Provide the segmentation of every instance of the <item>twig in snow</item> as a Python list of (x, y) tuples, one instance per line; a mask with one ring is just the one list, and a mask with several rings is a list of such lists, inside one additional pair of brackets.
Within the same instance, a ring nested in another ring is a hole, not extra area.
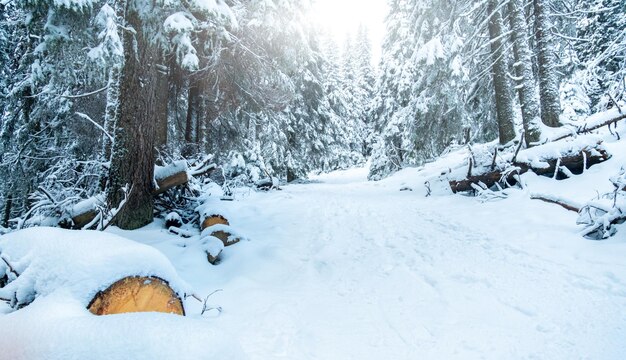
[(207, 304), (209, 298), (213, 295), (218, 292), (223, 291), (222, 289), (217, 289), (219, 290), (216, 290), (211, 293), (204, 299), (203, 308), (201, 312), (201, 316), (202, 315), (206, 312), (215, 309), (220, 313), (222, 312), (222, 308), (220, 307), (208, 307)]
[(12, 266), (4, 257), (5, 256), (0, 255), (0, 259), (4, 260), (3, 261), (7, 266), (10, 272), (14, 274), (15, 277), (19, 277), (19, 274)]
[(494, 153), (491, 166), (491, 170), (493, 171), (495, 169), (496, 163), (498, 152), (498, 147), (496, 146), (494, 150)]
[(511, 162), (511, 163), (515, 163), (517, 159), (517, 157), (521, 149), (524, 142), (525, 135), (523, 132), (520, 139), (520, 142), (517, 148), (513, 158)]

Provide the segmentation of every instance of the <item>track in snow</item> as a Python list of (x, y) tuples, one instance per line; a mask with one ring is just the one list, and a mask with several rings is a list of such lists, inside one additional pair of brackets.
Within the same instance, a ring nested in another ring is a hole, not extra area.
[(626, 357), (626, 268), (624, 260), (605, 247), (613, 246), (623, 252), (624, 244), (616, 243), (598, 249), (599, 243), (581, 240), (570, 225), (571, 215), (563, 214), (550, 218), (541, 212), (556, 210), (541, 204), (525, 204), (522, 197), (487, 205), (461, 197), (424, 198), (420, 193), (400, 192), (396, 186), (385, 183), (366, 183), (362, 171), (321, 178), (321, 183), (287, 186), (282, 192), (254, 193), (236, 204), (238, 211), (233, 223), (250, 236), (252, 241), (229, 248), (221, 265), (198, 275), (197, 265), (181, 263), (175, 254), (171, 256), (182, 275), (207, 294), (217, 287), (226, 290), (211, 300), (225, 309), (214, 325), (232, 333), (252, 359), (358, 359), (531, 358), (554, 359), (591, 358), (614, 359)]

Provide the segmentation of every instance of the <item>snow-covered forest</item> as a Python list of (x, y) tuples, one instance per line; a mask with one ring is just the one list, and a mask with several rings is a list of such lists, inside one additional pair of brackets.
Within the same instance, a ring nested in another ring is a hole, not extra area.
[(626, 260), (626, 0), (386, 0), (383, 41), (377, 44), (366, 22), (339, 38), (320, 22), (315, 0), (0, 0), (0, 359), (211, 359), (220, 357), (261, 359), (570, 358), (619, 359), (626, 357)]

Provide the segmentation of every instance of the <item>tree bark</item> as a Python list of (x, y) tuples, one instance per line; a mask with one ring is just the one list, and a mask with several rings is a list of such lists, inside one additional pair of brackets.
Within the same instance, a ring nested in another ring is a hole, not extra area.
[(11, 194), (6, 194), (5, 199), (6, 199), (3, 217), (2, 224), (3, 227), (8, 228), (9, 226), (9, 221), (10, 221), (13, 202), (13, 195)]
[[(105, 109), (104, 128), (106, 132), (102, 137), (103, 143), (102, 148), (101, 161), (106, 162), (111, 161), (112, 141), (107, 134), (113, 136), (115, 131), (117, 118), (118, 118), (118, 110), (120, 87), (120, 75), (122, 64), (115, 64), (109, 72), (109, 77), (107, 93), (107, 104)], [(107, 181), (109, 177), (105, 168), (100, 174), (100, 189), (105, 190), (107, 185)]]
[(135, 35), (130, 31), (124, 31), (124, 41), (126, 45), (124, 50), (125, 62), (121, 75), (120, 86), (119, 117), (116, 130), (110, 170), (107, 197), (108, 205), (112, 208), (119, 207), (125, 196), (123, 189), (127, 186), (128, 196), (125, 204), (115, 218), (114, 224), (123, 229), (137, 229), (152, 222), (154, 200), (153, 196), (155, 122), (152, 116), (156, 110), (156, 103), (155, 85), (157, 81), (157, 52), (143, 33), (141, 20), (135, 8), (128, 2), (126, 6), (126, 24), (135, 30)]
[(521, 0), (510, 0), (508, 6), (510, 23), (513, 31), (513, 45), (515, 61), (516, 75), (520, 79), (517, 84), (517, 88), (521, 109), (526, 145), (529, 147), (537, 143), (541, 140), (540, 120), (541, 121), (540, 107), (536, 83), (532, 67), (532, 53), (528, 41), (528, 29), (526, 20), (523, 9), (523, 5)]
[(160, 53), (157, 75), (157, 80), (155, 85), (156, 89), (156, 94), (158, 98), (156, 102), (156, 110), (154, 114), (156, 123), (155, 146), (158, 150), (167, 146), (168, 138), (168, 118), (169, 92), (168, 67), (162, 63), (164, 63), (164, 57)]
[(199, 93), (199, 90), (195, 79), (192, 77), (189, 82), (187, 113), (185, 128), (185, 142), (190, 145), (194, 140), (193, 134), (194, 132), (194, 118), (197, 118), (197, 101)]
[(561, 111), (559, 92), (559, 80), (556, 68), (557, 64), (556, 46), (552, 32), (553, 26), (550, 16), (549, 4), (551, 0), (534, 0), (536, 48), (538, 74), (540, 97), (542, 122), (546, 125), (552, 127), (560, 127), (559, 118)]
[(516, 135), (514, 122), (513, 105), (511, 87), (508, 76), (508, 69), (504, 47), (504, 42), (502, 36), (504, 33), (504, 24), (499, 11), (496, 11), (497, 7), (497, 0), (488, 0), (488, 12), (491, 16), (488, 26), (491, 43), (491, 51), (493, 64), (492, 71), (496, 103), (496, 114), (499, 131), (499, 138), (500, 144), (505, 144), (515, 139)]

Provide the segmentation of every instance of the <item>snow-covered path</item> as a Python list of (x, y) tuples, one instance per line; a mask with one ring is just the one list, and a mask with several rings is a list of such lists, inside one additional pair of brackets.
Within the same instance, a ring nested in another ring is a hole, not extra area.
[(434, 359), (463, 358), (617, 359), (626, 357), (626, 269), (624, 237), (604, 242), (585, 241), (576, 235), (575, 215), (540, 202), (530, 202), (521, 191), (510, 199), (494, 203), (481, 204), (470, 198), (455, 196), (425, 198), (421, 192), (401, 192), (395, 182), (365, 183), (363, 169), (319, 178), (320, 183), (287, 186), (280, 192), (250, 194), (246, 199), (231, 204), (236, 215), (231, 223), (253, 239), (226, 249), (223, 263), (211, 268), (200, 255), (182, 256), (186, 250), (172, 247), (171, 240), (152, 242), (172, 259), (182, 276), (206, 294), (217, 288), (224, 289), (209, 301), (225, 309), (215, 320), (215, 326), (235, 336), (251, 359)]

